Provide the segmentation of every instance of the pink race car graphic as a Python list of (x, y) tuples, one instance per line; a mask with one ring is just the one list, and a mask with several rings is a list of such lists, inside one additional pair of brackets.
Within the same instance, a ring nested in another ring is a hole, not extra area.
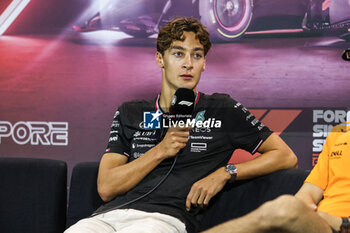
[(105, 3), (96, 14), (92, 16), (82, 25), (75, 25), (74, 30), (81, 32), (100, 30), (117, 30), (138, 38), (145, 38), (157, 33), (160, 27), (173, 18), (177, 16), (191, 16), (200, 19), (207, 27), (210, 32), (212, 39), (219, 41), (234, 41), (246, 34), (277, 33), (304, 33), (317, 34), (321, 35), (327, 33), (335, 34), (345, 40), (350, 40), (350, 1), (346, 0), (295, 0), (291, 1), (279, 0), (161, 0), (134, 0), (126, 1), (110, 0)]

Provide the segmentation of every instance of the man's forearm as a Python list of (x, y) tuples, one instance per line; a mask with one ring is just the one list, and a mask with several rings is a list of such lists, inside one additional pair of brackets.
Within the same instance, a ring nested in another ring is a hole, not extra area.
[(113, 166), (112, 162), (107, 161), (108, 158), (101, 160), (99, 176), (98, 177), (98, 190), (101, 197), (104, 201), (110, 201), (115, 197), (119, 195), (123, 194), (127, 192), (134, 187), (147, 175), (160, 163), (164, 160), (165, 156), (162, 156), (162, 152), (158, 150), (158, 148), (154, 147), (139, 158), (132, 161), (132, 162), (119, 165)]
[(237, 180), (241, 180), (250, 179), (259, 176), (268, 174), (278, 170), (292, 168), (294, 168), (297, 160), (294, 157), (294, 153), (286, 154), (282, 156), (280, 151), (276, 150), (272, 150), (267, 152), (266, 152), (251, 160), (242, 163), (234, 164), (237, 168)]
[(317, 211), (317, 212), (330, 226), (334, 229), (338, 231), (340, 230), (340, 227), (342, 223), (342, 219), (339, 217), (334, 216), (327, 213), (321, 211)]
[(297, 167), (297, 158), (294, 153), (282, 139), (277, 135), (273, 133), (266, 140), (260, 147), (257, 151), (262, 154), (251, 160), (241, 163), (235, 165), (237, 168), (237, 180), (250, 179), (259, 176), (271, 173), (278, 170)]
[(104, 201), (108, 201), (119, 195), (126, 193), (134, 187), (157, 166), (164, 160), (175, 156), (181, 149), (185, 147), (188, 140), (189, 132), (190, 128), (171, 128), (160, 143), (145, 153), (145, 154), (129, 163), (114, 162), (112, 157), (111, 159), (103, 157), (100, 164), (100, 169), (98, 177), (98, 190), (101, 197)]
[(316, 211), (317, 209), (317, 205), (323, 197), (324, 190), (313, 184), (307, 182), (303, 184), (303, 185), (295, 195), (295, 197), (302, 201), (303, 202), (309, 207), (313, 210)]

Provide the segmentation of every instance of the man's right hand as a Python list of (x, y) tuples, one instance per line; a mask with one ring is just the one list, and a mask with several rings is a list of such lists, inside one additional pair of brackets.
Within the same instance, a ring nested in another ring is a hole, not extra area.
[(189, 131), (193, 128), (191, 127), (170, 127), (164, 138), (158, 145), (159, 149), (163, 152), (167, 159), (175, 156), (179, 151), (185, 147), (188, 140), (190, 134)]

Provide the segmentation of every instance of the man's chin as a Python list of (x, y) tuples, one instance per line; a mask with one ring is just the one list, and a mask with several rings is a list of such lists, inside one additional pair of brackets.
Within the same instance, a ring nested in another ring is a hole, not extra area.
[(196, 86), (192, 85), (184, 85), (177, 87), (180, 88), (184, 88), (192, 90), (195, 90)]
[(197, 83), (192, 82), (189, 82), (185, 83), (181, 83), (183, 84), (179, 85), (179, 88), (186, 88), (192, 90), (196, 89)]

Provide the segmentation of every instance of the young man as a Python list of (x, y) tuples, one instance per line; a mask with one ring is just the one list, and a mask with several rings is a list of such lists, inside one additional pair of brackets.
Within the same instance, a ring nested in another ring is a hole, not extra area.
[[(101, 159), (98, 178), (98, 190), (101, 198), (108, 203), (96, 210), (94, 217), (82, 220), (66, 231), (66, 233), (83, 232), (165, 232), (197, 232), (199, 227), (198, 214), (223, 187), (228, 181), (236, 179), (247, 179), (282, 169), (294, 167), (298, 164), (296, 157), (289, 147), (276, 135), (251, 115), (248, 110), (227, 95), (220, 94), (206, 95), (197, 91), (197, 85), (206, 64), (205, 57), (211, 46), (209, 34), (199, 21), (191, 18), (179, 18), (170, 22), (160, 30), (157, 41), (156, 61), (161, 70), (162, 78), (161, 94), (154, 100), (131, 101), (120, 106), (114, 117), (110, 139), (106, 152)], [(164, 130), (146, 129), (143, 123), (145, 113), (153, 112), (154, 119), (169, 111), (174, 94), (180, 87), (192, 90), (196, 96), (195, 105), (192, 115), (196, 121), (216, 120), (215, 126), (201, 127), (172, 127), (162, 136), (158, 135)], [(253, 153), (257, 151), (262, 154), (253, 160), (239, 164), (227, 164), (235, 148), (242, 148)]]
[(350, 121), (339, 125), (335, 127), (328, 136), (322, 152), (319, 157), (318, 162), (295, 197), (286, 195), (264, 204), (256, 210), (249, 214), (240, 218), (224, 223), (205, 232), (207, 233), (221, 232), (230, 233), (259, 233), (263, 232), (300, 233), (328, 233), (335, 232), (350, 233), (350, 227), (349, 221), (350, 211), (350, 174), (349, 170), (350, 160)]

